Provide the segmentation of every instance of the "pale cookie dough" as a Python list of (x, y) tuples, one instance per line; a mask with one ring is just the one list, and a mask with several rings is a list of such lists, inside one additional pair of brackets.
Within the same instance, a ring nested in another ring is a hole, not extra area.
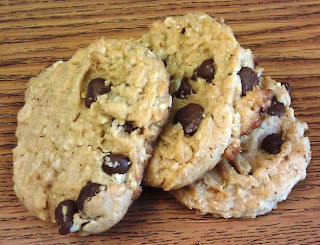
[(169, 119), (145, 173), (144, 184), (169, 190), (176, 189), (189, 184), (201, 177), (205, 172), (213, 168), (221, 159), (222, 154), (231, 141), (232, 130), (238, 130), (240, 121), (234, 120), (234, 98), (241, 96), (241, 82), (238, 73), (243, 65), (247, 63), (253, 63), (251, 52), (240, 47), (233, 34), (233, 30), (221, 21), (217, 21), (208, 15), (201, 13), (196, 13), (178, 17), (169, 17), (163, 22), (156, 22), (150, 27), (150, 31), (142, 37), (142, 43), (163, 60), (171, 76), (170, 92), (173, 96), (173, 104)]
[(214, 169), (204, 174), (203, 178), (188, 186), (171, 192), (179, 201), (188, 207), (197, 210), (202, 214), (210, 213), (218, 217), (230, 218), (231, 217), (248, 217), (253, 218), (259, 215), (265, 214), (275, 208), (278, 202), (285, 200), (295, 184), (306, 177), (306, 170), (311, 158), (310, 143), (308, 138), (304, 137), (304, 133), (308, 128), (306, 123), (300, 121), (294, 117), (294, 112), (290, 105), (290, 97), (286, 89), (286, 84), (281, 85), (268, 77), (266, 78), (260, 78), (261, 87), (272, 90), (273, 98), (271, 105), (262, 117), (262, 122), (260, 127), (252, 130), (250, 134), (240, 137), (242, 152), (237, 154), (232, 161), (228, 161), (224, 158)]
[(45, 221), (58, 222), (60, 235), (75, 232), (84, 235), (105, 231), (121, 220), (133, 200), (137, 198), (141, 191), (140, 185), (145, 167), (152, 153), (152, 146), (167, 119), (171, 100), (169, 93), (169, 75), (165, 69), (163, 62), (146, 48), (128, 41), (101, 39), (79, 51), (67, 62), (59, 61), (28, 82), (25, 97), (26, 103), (18, 114), (18, 126), (17, 130), (18, 146), (13, 150), (14, 164), (14, 190), (32, 214)]

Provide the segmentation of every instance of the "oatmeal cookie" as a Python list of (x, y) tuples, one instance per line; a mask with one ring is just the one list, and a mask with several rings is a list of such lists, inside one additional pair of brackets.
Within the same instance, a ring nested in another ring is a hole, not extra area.
[(223, 158), (219, 164), (212, 170), (204, 174), (202, 178), (188, 186), (171, 192), (180, 202), (190, 208), (198, 210), (202, 214), (210, 213), (218, 217), (230, 218), (231, 217), (248, 217), (253, 218), (259, 215), (265, 214), (275, 208), (278, 202), (285, 200), (295, 184), (306, 177), (306, 170), (311, 158), (310, 143), (308, 138), (304, 137), (304, 133), (308, 128), (307, 124), (294, 117), (294, 112), (290, 105), (290, 96), (286, 89), (288, 86), (277, 82), (268, 77), (260, 79), (261, 90), (270, 90), (272, 94), (271, 104), (265, 111), (261, 117), (260, 127), (251, 130), (250, 134), (243, 134), (240, 138), (240, 142), (241, 152), (235, 154), (233, 159), (229, 159)]
[(168, 117), (171, 100), (169, 93), (169, 76), (161, 60), (146, 48), (130, 41), (101, 39), (79, 51), (67, 62), (58, 62), (43, 71), (28, 83), (25, 98), (26, 103), (18, 114), (18, 126), (17, 130), (18, 146), (13, 150), (14, 164), (14, 188), (19, 198), (31, 213), (43, 220), (58, 223), (60, 235), (75, 232), (84, 235), (105, 231), (120, 221), (133, 201), (138, 197), (141, 191), (140, 185), (145, 167), (153, 151), (153, 145)]
[(171, 76), (170, 91), (173, 97), (173, 103), (168, 122), (162, 134), (149, 165), (145, 171), (144, 184), (169, 190), (176, 189), (189, 184), (201, 177), (205, 172), (211, 169), (219, 162), (224, 151), (232, 141), (231, 135), (241, 134), (233, 132), (239, 129), (239, 121), (235, 120), (234, 113), (234, 99), (241, 96), (241, 83), (239, 73), (242, 67), (253, 66), (252, 51), (241, 48), (235, 38), (232, 29), (228, 26), (222, 20), (218, 21), (206, 14), (200, 13), (195, 13), (176, 17), (169, 17), (163, 22), (155, 22), (150, 28), (149, 32), (142, 37), (142, 43), (155, 53), (165, 64), (167, 69)]

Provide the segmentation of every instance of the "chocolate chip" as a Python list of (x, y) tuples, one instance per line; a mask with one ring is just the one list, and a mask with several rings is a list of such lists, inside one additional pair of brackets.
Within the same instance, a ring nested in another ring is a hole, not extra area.
[(259, 85), (259, 79), (256, 73), (250, 68), (246, 67), (242, 67), (238, 74), (240, 76), (242, 85), (242, 96), (245, 96), (247, 91), (251, 91), (254, 86)]
[(202, 114), (204, 113), (204, 109), (199, 105), (194, 103), (191, 103), (186, 106), (182, 108), (176, 113), (174, 121), (176, 123), (180, 123), (182, 126), (185, 134), (192, 136), (196, 133), (203, 118)]
[(102, 166), (103, 171), (108, 174), (110, 175), (118, 173), (119, 174), (126, 174), (129, 169), (131, 165), (129, 165), (130, 159), (125, 156), (121, 154), (112, 154), (112, 153), (106, 156), (110, 159), (110, 162), (115, 166), (113, 167), (108, 166), (105, 162)]
[(105, 94), (111, 91), (111, 85), (105, 86), (105, 82), (104, 84), (105, 79), (99, 78), (95, 78), (89, 82), (87, 89), (87, 94), (85, 100), (85, 106), (89, 108), (90, 108), (91, 104), (96, 101), (98, 96), (104, 94)]
[(277, 154), (281, 151), (281, 147), (284, 141), (282, 139), (282, 135), (278, 133), (274, 133), (274, 134), (269, 135), (265, 137), (261, 144), (261, 148), (270, 154)]
[(286, 89), (288, 93), (290, 93), (292, 88), (290, 84), (286, 82), (282, 82), (284, 83), (281, 83)]
[(70, 230), (73, 224), (73, 215), (78, 212), (78, 208), (76, 202), (72, 200), (65, 200), (61, 202), (60, 202), (56, 209), (55, 210), (55, 219), (59, 227), (59, 234), (64, 235), (65, 235), (71, 232)]
[(132, 125), (131, 123), (127, 122), (126, 122), (124, 126), (122, 127), (124, 127), (124, 131), (130, 134), (132, 132), (137, 129), (137, 128)]
[(175, 94), (176, 97), (179, 98), (186, 98), (186, 96), (190, 95), (192, 91), (193, 93), (194, 91), (188, 81), (188, 78), (183, 78), (182, 80), (179, 88)]
[(203, 61), (201, 65), (197, 68), (194, 71), (194, 73), (191, 78), (193, 80), (197, 80), (198, 77), (204, 78), (206, 81), (210, 83), (212, 79), (214, 79), (215, 72), (214, 63), (213, 65), (214, 61), (213, 59), (208, 59), (204, 61)]
[(274, 95), (271, 102), (271, 106), (267, 109), (267, 113), (268, 115), (281, 117), (284, 113), (285, 111), (285, 107), (283, 103), (277, 101), (276, 97)]
[(184, 27), (181, 31), (182, 34), (184, 34), (186, 29)]
[(77, 202), (76, 200), (79, 210), (81, 210), (83, 213), (85, 202), (86, 202), (90, 201), (93, 196), (97, 195), (100, 191), (99, 188), (103, 185), (96, 183), (88, 182), (81, 190), (78, 197)]

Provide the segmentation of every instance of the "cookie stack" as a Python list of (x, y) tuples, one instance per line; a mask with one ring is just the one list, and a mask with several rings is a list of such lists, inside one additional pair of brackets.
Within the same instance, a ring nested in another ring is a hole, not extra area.
[(194, 13), (183, 16), (170, 17), (163, 21), (155, 22), (140, 40), (118, 40), (102, 39), (79, 51), (67, 62), (58, 62), (43, 71), (28, 83), (25, 105), (18, 114), (18, 144), (14, 151), (14, 173), (15, 191), (31, 213), (43, 220), (58, 223), (60, 235), (75, 232), (84, 235), (105, 231), (120, 221), (141, 191), (140, 183), (168, 191), (185, 206), (195, 209), (202, 214), (210, 213), (217, 217), (255, 217), (266, 213), (275, 208), (277, 203), (285, 199), (295, 184), (306, 176), (306, 169), (311, 157), (309, 139), (303, 135), (307, 128), (307, 124), (296, 119), (290, 104), (290, 85), (277, 82), (268, 77), (262, 77), (262, 69), (255, 66), (252, 51), (241, 47), (234, 37), (232, 29), (221, 21), (202, 13)]

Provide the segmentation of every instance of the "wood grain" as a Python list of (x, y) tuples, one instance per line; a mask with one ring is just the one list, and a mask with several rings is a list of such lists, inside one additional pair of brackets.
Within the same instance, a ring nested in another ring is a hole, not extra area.
[[(266, 1), (201, 1), (195, 0), (173, 1), (166, 0), (154, 1), (125, 1), (121, 0), (103, 1), (78, 1), (0, 0), (0, 191), (0, 244), (194, 244), (320, 244), (320, 97), (320, 0), (300, 1), (287, 0), (281, 1), (270, 0)], [(296, 115), (307, 122), (310, 129), (308, 133), (312, 144), (313, 158), (308, 169), (308, 175), (306, 179), (298, 183), (286, 201), (279, 204), (278, 208), (266, 215), (253, 219), (216, 219), (210, 216), (199, 216), (176, 202), (169, 194), (152, 188), (144, 188), (143, 194), (133, 205), (123, 220), (109, 231), (95, 236), (83, 237), (58, 235), (56, 226), (39, 220), (28, 213), (13, 191), (12, 172), (12, 150), (15, 146), (16, 114), (23, 105), (26, 83), (42, 69), (56, 61), (69, 59), (79, 47), (83, 47), (95, 39), (104, 36), (110, 38), (125, 38), (138, 37), (145, 33), (149, 24), (155, 20), (163, 19), (167, 16), (181, 14), (194, 11), (205, 11), (216, 17), (224, 17), (227, 23), (234, 29), (236, 37), (242, 46), (249, 48), (259, 57), (259, 65), (265, 68), (264, 74), (269, 75), (281, 82), (289, 82), (293, 86), (292, 97)]]

